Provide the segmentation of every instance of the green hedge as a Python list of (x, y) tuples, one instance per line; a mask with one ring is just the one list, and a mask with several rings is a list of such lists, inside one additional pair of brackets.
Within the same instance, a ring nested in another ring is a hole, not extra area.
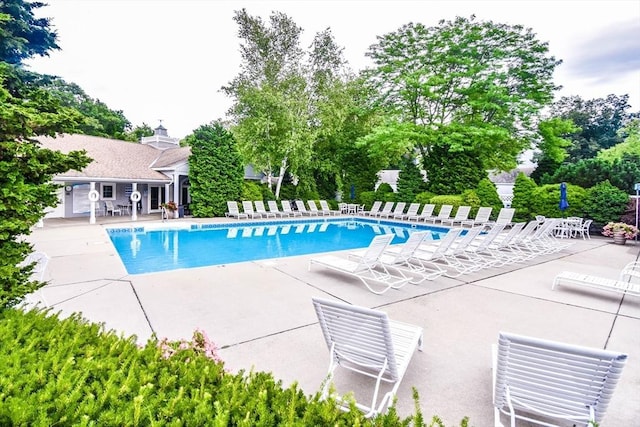
[[(305, 396), (296, 384), (286, 389), (268, 373), (256, 372), (228, 373), (218, 358), (216, 349), (203, 332), (195, 331), (193, 341), (173, 343), (150, 340), (146, 346), (138, 347), (133, 338), (125, 339), (112, 332), (104, 332), (100, 326), (86, 322), (76, 315), (64, 319), (42, 312), (7, 309), (0, 312), (0, 425), (23, 426), (138, 426), (142, 425), (183, 426), (317, 426), (321, 425), (344, 426), (378, 426), (425, 425), (416, 402), (416, 415), (400, 419), (393, 409), (373, 420), (367, 420), (357, 408), (347, 412), (340, 411), (333, 400), (320, 400), (319, 395)], [(430, 425), (441, 425), (435, 417)]]

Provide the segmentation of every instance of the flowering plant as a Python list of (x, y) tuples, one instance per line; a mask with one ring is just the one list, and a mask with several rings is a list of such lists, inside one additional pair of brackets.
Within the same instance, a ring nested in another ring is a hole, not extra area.
[(168, 201), (170, 202), (164, 203), (161, 206), (170, 211), (176, 211), (178, 208), (177, 204), (173, 201)]
[(622, 233), (625, 239), (632, 239), (638, 234), (639, 230), (635, 226), (620, 222), (610, 222), (603, 227), (602, 234), (609, 237), (613, 237), (613, 235), (618, 233)]

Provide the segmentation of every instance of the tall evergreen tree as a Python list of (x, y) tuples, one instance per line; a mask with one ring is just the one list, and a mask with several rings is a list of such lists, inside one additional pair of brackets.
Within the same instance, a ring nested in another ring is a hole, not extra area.
[(220, 122), (215, 122), (210, 124), (201, 126), (190, 135), (185, 138), (185, 143), (191, 147), (191, 155), (189, 159), (189, 169), (190, 191), (192, 200), (191, 209), (194, 216), (203, 217), (222, 216), (227, 210), (226, 202), (239, 200), (242, 191), (244, 172), (243, 163), (234, 138), (232, 134), (226, 130)]

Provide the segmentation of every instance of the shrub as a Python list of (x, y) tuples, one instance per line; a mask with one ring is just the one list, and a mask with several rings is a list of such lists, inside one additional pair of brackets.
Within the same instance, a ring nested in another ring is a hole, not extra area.
[(485, 179), (480, 180), (476, 189), (477, 196), (478, 196), (483, 207), (492, 207), (492, 218), (497, 217), (498, 213), (504, 206), (504, 205), (499, 196), (495, 184), (487, 178), (483, 178)]
[(244, 180), (242, 187), (241, 200), (248, 200), (250, 201), (263, 200), (262, 187), (261, 185), (253, 181)]
[(413, 159), (404, 159), (402, 165), (402, 169), (399, 174), (397, 184), (397, 201), (412, 203), (415, 199), (416, 195), (426, 186), (421, 172), (417, 165), (414, 163)]
[(364, 204), (366, 210), (370, 210), (372, 206), (374, 201), (376, 201), (377, 193), (374, 191), (365, 191), (360, 193), (359, 198), (359, 202), (360, 204)]
[(516, 177), (515, 184), (513, 190), (513, 199), (510, 207), (515, 208), (514, 221), (519, 222), (524, 222), (533, 219), (537, 213), (534, 208), (535, 203), (534, 194), (537, 187), (535, 181), (521, 172)]
[(590, 218), (596, 223), (603, 224), (620, 221), (622, 215), (629, 201), (629, 197), (625, 192), (620, 190), (612, 185), (607, 180), (589, 188), (586, 192), (586, 196), (583, 205), (583, 216)]
[[(216, 425), (263, 425), (406, 426), (413, 420), (413, 425), (424, 426), (417, 394), (414, 390), (417, 415), (401, 420), (393, 408), (374, 419), (366, 419), (357, 408), (347, 412), (340, 410), (333, 399), (321, 400), (319, 395), (305, 396), (295, 383), (286, 389), (270, 373), (241, 371), (236, 374), (226, 372), (215, 348), (203, 333), (195, 332), (193, 340), (174, 343), (151, 340), (143, 347), (138, 347), (133, 338), (124, 339), (111, 332), (104, 332), (101, 326), (83, 321), (78, 314), (64, 319), (46, 312), (7, 309), (0, 312), (0, 364), (3, 370), (0, 380), (1, 397), (0, 425), (114, 425), (180, 425), (193, 426)], [(460, 425), (467, 425), (466, 417)]]
[(538, 215), (542, 215), (551, 218), (574, 216), (583, 216), (583, 204), (586, 197), (586, 190), (576, 185), (567, 184), (567, 200), (570, 206), (564, 211), (559, 210), (560, 192), (560, 184), (551, 184), (537, 187), (533, 196), (534, 202), (533, 206), (534, 210)]
[(439, 212), (442, 205), (452, 205), (453, 207), (452, 213), (454, 213), (459, 206), (463, 204), (463, 200), (461, 195), (438, 195), (431, 198), (431, 203), (436, 204), (435, 212)]
[(431, 203), (431, 199), (435, 196), (435, 194), (430, 192), (422, 192), (418, 194), (417, 193), (415, 200), (417, 202), (423, 204)]
[(474, 190), (466, 190), (461, 194), (462, 201), (462, 205), (466, 205), (471, 206), (471, 210), (469, 216), (473, 217), (477, 214), (478, 209), (481, 205), (481, 201), (477, 194)]

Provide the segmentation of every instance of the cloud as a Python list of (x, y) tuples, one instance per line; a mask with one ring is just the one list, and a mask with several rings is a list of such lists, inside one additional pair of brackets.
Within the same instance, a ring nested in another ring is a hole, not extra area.
[(633, 19), (628, 21), (616, 23), (605, 28), (595, 36), (578, 44), (575, 53), (576, 60), (567, 65), (569, 73), (578, 78), (591, 79), (601, 83), (612, 81), (631, 73), (640, 73), (640, 20)]

